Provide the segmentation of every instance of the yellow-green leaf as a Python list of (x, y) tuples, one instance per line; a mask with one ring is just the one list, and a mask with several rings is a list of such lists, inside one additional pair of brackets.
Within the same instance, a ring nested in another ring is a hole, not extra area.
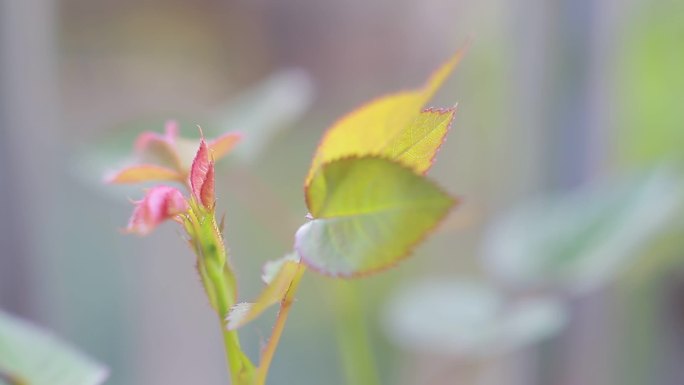
[(106, 180), (109, 183), (121, 184), (130, 183), (137, 183), (151, 181), (160, 181), (164, 180), (171, 181), (182, 181), (181, 175), (175, 170), (160, 166), (149, 164), (143, 164), (139, 165), (136, 165), (125, 168), (107, 177)]
[(325, 134), (316, 152), (304, 185), (309, 185), (317, 169), (327, 162), (349, 156), (382, 155), (390, 143), (398, 137), (402, 136), (402, 131), (407, 130), (415, 120), (419, 118), (422, 109), (456, 66), (462, 57), (464, 49), (461, 49), (449, 60), (436, 71), (421, 88), (388, 95), (370, 102), (353, 111), (334, 124)]
[(412, 250), (445, 216), (456, 201), (428, 179), (417, 174), (411, 169), (395, 161), (373, 156), (340, 159), (323, 165), (315, 174), (306, 190), (307, 204), (313, 220), (303, 225), (296, 234), (295, 247), (305, 264), (323, 274), (347, 277), (369, 274), (390, 267), (408, 255)]
[(268, 263), (264, 268), (264, 276), (263, 278), (267, 285), (259, 296), (254, 302), (250, 303), (245, 302), (237, 304), (233, 307), (226, 318), (228, 330), (234, 330), (250, 322), (255, 319), (271, 306), (281, 301), (285, 296), (292, 282), (303, 271), (299, 262), (287, 256), (279, 260)]
[(444, 141), (456, 112), (455, 108), (447, 109), (427, 109), (417, 116), (406, 129), (399, 132), (388, 144), (381, 153), (391, 159), (396, 160), (405, 165), (411, 168), (418, 173), (426, 173), (432, 165), (437, 152)]

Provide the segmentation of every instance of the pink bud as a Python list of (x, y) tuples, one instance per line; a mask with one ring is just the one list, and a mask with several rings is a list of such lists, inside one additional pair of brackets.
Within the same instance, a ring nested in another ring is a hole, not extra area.
[(192, 193), (196, 200), (202, 204), (206, 208), (212, 210), (214, 203), (214, 162), (209, 152), (209, 149), (203, 137), (202, 137), (199, 148), (191, 166), (190, 177), (190, 185)]
[(126, 231), (141, 235), (145, 235), (149, 233), (160, 224), (166, 220), (174, 217), (179, 214), (186, 212), (189, 208), (187, 203), (181, 192), (175, 188), (167, 186), (157, 186), (148, 190), (145, 196), (141, 201), (135, 202), (136, 206), (130, 219)]

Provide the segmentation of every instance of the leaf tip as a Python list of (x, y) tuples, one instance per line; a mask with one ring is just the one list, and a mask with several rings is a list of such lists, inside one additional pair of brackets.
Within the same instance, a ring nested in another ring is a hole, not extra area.
[(246, 302), (242, 302), (236, 304), (232, 306), (228, 314), (225, 319), (226, 325), (227, 330), (231, 331), (236, 329), (243, 325), (246, 316), (250, 311), (253, 305), (252, 303)]

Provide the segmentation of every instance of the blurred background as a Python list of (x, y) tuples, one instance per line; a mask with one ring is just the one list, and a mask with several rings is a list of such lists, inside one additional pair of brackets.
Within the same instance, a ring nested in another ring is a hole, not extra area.
[[(253, 298), (260, 290), (259, 266), (292, 250), (292, 234), (305, 219), (302, 185), (314, 148), (324, 130), (341, 115), (375, 96), (420, 84), (444, 60), (471, 38), (473, 43), (464, 61), (431, 105), (460, 105), (455, 124), (430, 176), (464, 202), (413, 257), (387, 273), (343, 284), (307, 273), (274, 362), (269, 384), (356, 384), (344, 363), (346, 339), (340, 333), (353, 306), (344, 306), (336, 285), (359, 295), (381, 384), (593, 385), (684, 384), (684, 123), (684, 2), (680, 0), (520, 0), (399, 0), (355, 1), (195, 0), (106, 1), (68, 0), (0, 1), (0, 309), (43, 325), (110, 368), (109, 384), (227, 384), (223, 352), (214, 316), (203, 294), (190, 250), (181, 242), (178, 228), (168, 224), (145, 239), (120, 234), (141, 189), (102, 185), (102, 174), (126, 161), (136, 135), (143, 130), (162, 131), (165, 119), (179, 119), (183, 136), (197, 137), (196, 123), (211, 136), (227, 130), (241, 130), (247, 138), (221, 166), (217, 179), (218, 208), (226, 213), (227, 239), (239, 274), (242, 300)], [(244, 330), (244, 343), (253, 357), (272, 326), (273, 312)]]

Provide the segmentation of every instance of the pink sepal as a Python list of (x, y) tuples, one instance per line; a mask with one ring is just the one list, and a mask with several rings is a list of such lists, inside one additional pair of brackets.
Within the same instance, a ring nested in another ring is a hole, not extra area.
[(137, 139), (134, 146), (136, 153), (144, 153), (151, 145), (160, 144), (168, 147), (169, 150), (174, 151), (175, 143), (179, 133), (178, 123), (173, 120), (168, 120), (165, 125), (165, 132), (163, 135), (156, 132), (147, 131), (140, 134)]
[(126, 231), (140, 235), (146, 235), (163, 222), (187, 211), (189, 207), (181, 192), (177, 188), (166, 186), (157, 186), (147, 190), (145, 197), (141, 200), (134, 203), (136, 206), (130, 219)]

